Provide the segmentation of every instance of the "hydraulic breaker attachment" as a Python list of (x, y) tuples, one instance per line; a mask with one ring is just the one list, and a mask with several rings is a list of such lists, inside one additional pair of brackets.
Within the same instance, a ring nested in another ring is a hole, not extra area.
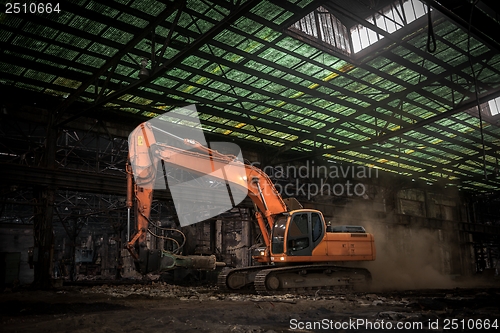
[(167, 271), (179, 268), (183, 268), (203, 270), (214, 270), (218, 267), (224, 267), (225, 263), (216, 261), (215, 255), (205, 256), (199, 256), (193, 255), (187, 256), (177, 255), (166, 251), (158, 250), (148, 250), (140, 252), (138, 264), (140, 272), (144, 274), (150, 272)]

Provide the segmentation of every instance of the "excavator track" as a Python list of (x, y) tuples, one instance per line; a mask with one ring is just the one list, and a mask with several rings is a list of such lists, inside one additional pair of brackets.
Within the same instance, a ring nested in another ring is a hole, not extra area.
[(270, 266), (254, 266), (239, 268), (232, 269), (225, 272), (219, 274), (217, 284), (220, 290), (229, 291), (239, 291), (247, 289), (251, 289), (254, 280), (257, 273)]
[(303, 294), (312, 293), (322, 289), (329, 290), (359, 290), (366, 289), (371, 281), (371, 275), (369, 271), (363, 268), (346, 267), (333, 265), (302, 265), (260, 270), (255, 277), (254, 284), (255, 290), (262, 295), (277, 295), (286, 293)]

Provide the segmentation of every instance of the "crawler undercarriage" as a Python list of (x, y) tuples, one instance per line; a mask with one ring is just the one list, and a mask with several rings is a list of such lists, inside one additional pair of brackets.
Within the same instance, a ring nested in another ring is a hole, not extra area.
[(257, 266), (233, 269), (220, 274), (218, 280), (218, 285), (220, 289), (231, 291), (239, 291), (253, 287), (260, 295), (270, 295), (288, 293), (306, 293), (317, 290), (323, 289), (334, 290), (339, 289), (362, 290), (367, 289), (371, 281), (371, 274), (367, 269), (354, 267), (347, 267), (330, 264), (307, 265), (279, 267), (267, 266)]

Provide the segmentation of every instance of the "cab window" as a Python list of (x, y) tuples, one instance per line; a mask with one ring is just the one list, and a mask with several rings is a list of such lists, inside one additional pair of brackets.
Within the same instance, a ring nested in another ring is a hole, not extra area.
[(323, 233), (323, 224), (322, 219), (321, 219), (319, 214), (315, 213), (311, 213), (312, 225), (312, 239), (313, 243), (317, 242)]
[(308, 214), (306, 213), (294, 215), (288, 231), (288, 239), (287, 246), (288, 250), (294, 251), (298, 251), (309, 247), (309, 233)]
[(284, 239), (286, 227), (286, 217), (279, 217), (275, 222), (273, 228), (272, 236), (271, 249), (271, 253), (276, 254), (280, 254), (284, 252)]

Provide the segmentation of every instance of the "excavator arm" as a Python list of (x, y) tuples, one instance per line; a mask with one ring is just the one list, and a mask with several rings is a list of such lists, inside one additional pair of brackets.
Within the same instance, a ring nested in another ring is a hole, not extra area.
[[(142, 123), (129, 135), (129, 159), (130, 163), (127, 168), (129, 178), (128, 183), (131, 187), (132, 173), (135, 177), (135, 187), (129, 189), (129, 197), (126, 203), (133, 205), (131, 197), (135, 197), (136, 209), (137, 232), (132, 239), (128, 242), (127, 247), (134, 257), (139, 260), (138, 248), (146, 252), (146, 235), (148, 231), (153, 192), (158, 170), (162, 163), (197, 174), (209, 175), (227, 184), (231, 184), (233, 189), (238, 188), (245, 191), (258, 209), (256, 217), (266, 248), (270, 246), (270, 230), (277, 216), (288, 211), (286, 204), (265, 172), (251, 165), (245, 164), (237, 159), (235, 155), (225, 155), (213, 149), (205, 147), (195, 140), (180, 138), (148, 123)], [(168, 137), (170, 142), (157, 142), (155, 132)]]

